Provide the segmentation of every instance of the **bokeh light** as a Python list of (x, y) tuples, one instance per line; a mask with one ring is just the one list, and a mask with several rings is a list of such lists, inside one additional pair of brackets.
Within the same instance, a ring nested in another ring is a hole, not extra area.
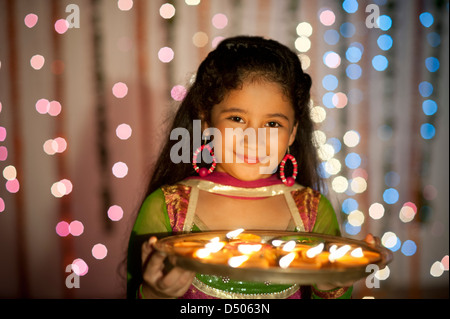
[(132, 134), (132, 129), (129, 124), (123, 123), (119, 125), (118, 125), (116, 129), (116, 134), (118, 138), (122, 140), (126, 140), (130, 138)]
[(384, 178), (385, 182), (385, 184), (389, 187), (397, 187), (400, 183), (400, 175), (394, 171), (389, 171), (391, 172), (386, 173)]
[(338, 92), (334, 94), (332, 98), (332, 104), (337, 108), (343, 108), (347, 105), (348, 101), (348, 100), (347, 96), (343, 93), (342, 92)]
[(197, 32), (193, 35), (192, 40), (194, 45), (199, 48), (204, 47), (208, 44), (209, 39), (208, 35), (204, 32), (198, 31), (200, 32)]
[(422, 25), (428, 28), (433, 24), (434, 20), (433, 16), (431, 13), (427, 12), (424, 12), (419, 15), (419, 19)]
[(357, 64), (349, 64), (346, 69), (346, 73), (347, 77), (353, 80), (356, 80), (360, 78), (362, 74), (362, 68)]
[(382, 218), (384, 216), (385, 210), (384, 206), (382, 204), (378, 203), (373, 203), (369, 208), (369, 216), (373, 219), (377, 220)]
[(336, 76), (329, 74), (325, 76), (322, 81), (322, 86), (327, 90), (331, 91), (335, 90), (338, 86), (339, 81), (338, 80)]
[(112, 168), (113, 175), (118, 178), (124, 178), (128, 173), (128, 167), (124, 162), (120, 162), (115, 163)]
[(186, 95), (187, 94), (187, 90), (184, 86), (180, 85), (176, 85), (172, 88), (171, 92), (171, 96), (174, 100), (178, 101), (182, 101)]
[(345, 0), (342, 4), (343, 9), (348, 13), (355, 13), (358, 9), (358, 4), (357, 0)]
[(417, 212), (417, 209), (414, 204), (405, 203), (400, 210), (399, 214), (399, 218), (403, 223), (407, 223), (412, 221), (414, 218)]
[(306, 22), (302, 22), (298, 24), (296, 28), (297, 35), (301, 37), (302, 36), (309, 37), (312, 35), (313, 29), (310, 23)]
[(341, 142), (337, 138), (333, 137), (327, 140), (327, 143), (333, 146), (335, 153), (335, 154), (339, 152), (340, 151), (342, 146)]
[(62, 109), (60, 102), (56, 101), (53, 101), (49, 102), (49, 108), (47, 113), (51, 116), (57, 116), (61, 113)]
[(383, 246), (384, 246), (392, 251), (397, 251), (401, 246), (401, 242), (400, 240), (394, 232), (385, 232), (381, 238), (381, 242)]
[(351, 212), (350, 212), (347, 219), (349, 224), (350, 224), (353, 226), (361, 226), (364, 222), (365, 218), (364, 214), (360, 211), (359, 210), (355, 210)]
[(340, 32), (342, 36), (346, 38), (350, 38), (355, 35), (356, 31), (355, 25), (350, 22), (344, 22), (340, 27)]
[(432, 33), (427, 34), (427, 40), (428, 42), (433, 48), (439, 46), (441, 42), (441, 37), (438, 33), (434, 32), (430, 32)]
[(7, 180), (6, 184), (5, 185), (8, 192), (13, 193), (17, 193), (20, 189), (20, 184), (18, 180), (17, 179), (13, 179), (11, 180)]
[(347, 49), (346, 54), (346, 58), (349, 62), (354, 63), (356, 63), (360, 61), (362, 57), (362, 52), (360, 48), (356, 46), (351, 46)]
[(0, 161), (5, 161), (7, 159), (8, 155), (8, 151), (6, 147), (4, 146), (0, 146)]
[(16, 168), (12, 165), (7, 165), (3, 170), (3, 177), (7, 180), (13, 180), (17, 178), (17, 173)]
[(200, 0), (185, 0), (185, 2), (187, 5), (194, 6), (200, 4)]
[(324, 168), (327, 173), (331, 175), (335, 175), (339, 173), (341, 171), (341, 167), (342, 167), (341, 163), (338, 159), (334, 158), (332, 158), (325, 162)]
[(109, 208), (107, 213), (108, 217), (109, 218), (113, 221), (118, 221), (122, 219), (124, 213), (122, 208), (121, 207), (117, 205), (114, 205)]
[(419, 93), (424, 97), (428, 97), (432, 94), (434, 89), (432, 84), (426, 81), (424, 81), (419, 84)]
[(436, 131), (435, 127), (431, 124), (430, 123), (426, 123), (421, 125), (420, 133), (423, 138), (427, 140), (430, 139), (431, 139), (435, 136), (436, 132)]
[(60, 221), (62, 222), (57, 223), (56, 228), (55, 227), (56, 232), (59, 236), (64, 237), (68, 236), (70, 234), (69, 225), (70, 224), (65, 221)]
[(117, 2), (118, 8), (122, 11), (128, 11), (132, 9), (133, 5), (133, 0), (118, 0), (118, 4)]
[(100, 260), (104, 259), (107, 255), (108, 250), (107, 249), (105, 245), (99, 243), (95, 245), (94, 245), (91, 252), (94, 258)]
[(25, 25), (29, 28), (32, 28), (37, 24), (38, 20), (38, 16), (36, 14), (30, 13), (25, 16), (24, 21)]
[(345, 163), (347, 167), (351, 169), (355, 169), (359, 167), (361, 164), (361, 160), (362, 162), (360, 155), (356, 153), (350, 153), (346, 155), (345, 159)]
[(84, 227), (83, 223), (77, 220), (73, 221), (69, 224), (69, 230), (71, 235), (76, 236), (80, 236), (84, 231)]
[(390, 275), (390, 268), (387, 266), (383, 267), (385, 268), (379, 270), (375, 273), (375, 277), (380, 280), (387, 280)]
[(69, 28), (69, 24), (67, 20), (65, 19), (59, 19), (55, 22), (54, 27), (55, 31), (60, 34), (64, 34)]
[(50, 108), (50, 102), (46, 99), (42, 99), (44, 98), (40, 99), (36, 102), (35, 107), (38, 113), (43, 114), (49, 113), (48, 112)]
[(415, 254), (417, 250), (417, 246), (415, 242), (411, 240), (407, 240), (405, 241), (404, 241), (401, 248), (401, 252), (406, 256), (411, 256)]
[(438, 59), (434, 57), (428, 57), (425, 61), (426, 68), (431, 72), (435, 72), (439, 69), (440, 65), (440, 63)]
[(389, 16), (385, 15), (381, 15), (377, 20), (377, 24), (382, 31), (387, 31), (391, 28), (392, 24), (392, 20)]
[(324, 108), (320, 106), (316, 106), (312, 108), (310, 112), (311, 119), (316, 123), (322, 123), (326, 118), (326, 112)]
[(169, 3), (162, 4), (159, 10), (160, 16), (165, 19), (170, 19), (174, 16), (176, 11), (174, 6), (173, 5)]
[(226, 15), (222, 13), (218, 13), (213, 16), (212, 21), (213, 26), (218, 29), (224, 29), (228, 24), (228, 19)]
[(385, 56), (381, 55), (376, 55), (372, 60), (372, 64), (375, 70), (380, 71), (384, 71), (388, 66), (388, 60)]
[(333, 190), (337, 193), (343, 193), (347, 190), (349, 183), (348, 185), (348, 181), (345, 177), (341, 176), (338, 176), (334, 178), (332, 182), (332, 186)]
[(326, 9), (322, 11), (320, 11), (319, 18), (320, 22), (324, 25), (326, 26), (330, 26), (334, 24), (336, 18), (334, 13), (332, 10)]
[(324, 35), (324, 39), (326, 43), (330, 45), (334, 45), (338, 43), (340, 38), (340, 34), (336, 30), (332, 29), (325, 31)]
[(4, 212), (5, 210), (5, 204), (4, 200), (0, 197), (0, 213)]
[(87, 274), (89, 269), (88, 265), (86, 263), (83, 259), (79, 258), (76, 258), (72, 263), (72, 268), (73, 272), (79, 276), (83, 276)]
[(6, 128), (2, 126), (0, 126), (0, 142), (1, 142), (5, 141), (7, 134)]
[(171, 48), (167, 47), (162, 47), (158, 52), (158, 57), (160, 61), (164, 63), (168, 63), (172, 61), (174, 57), (174, 52)]
[(31, 67), (36, 70), (40, 70), (43, 66), (45, 62), (45, 58), (41, 55), (33, 55), (35, 56), (31, 57), (30, 62)]
[(334, 147), (328, 144), (322, 144), (318, 149), (318, 153), (319, 157), (322, 161), (326, 161), (330, 159), (334, 156)]
[(354, 147), (358, 145), (360, 141), (360, 136), (358, 132), (354, 130), (349, 130), (351, 131), (348, 131), (344, 134), (343, 139), (344, 144), (348, 147)]
[(359, 176), (352, 179), (350, 185), (351, 190), (355, 193), (358, 194), (365, 192), (367, 188), (367, 181), (362, 177)]
[(348, 198), (344, 200), (342, 204), (342, 211), (346, 214), (348, 214), (353, 211), (358, 209), (359, 205), (357, 201), (353, 198)]
[(436, 277), (440, 277), (444, 272), (445, 269), (442, 263), (443, 262), (437, 261), (435, 262), (434, 262), (430, 269), (430, 272), (431, 276)]
[(434, 115), (437, 111), (438, 107), (436, 102), (432, 100), (428, 99), (430, 100), (425, 100), (422, 104), (422, 108), (425, 115)]
[(326, 66), (330, 68), (338, 68), (341, 63), (341, 57), (335, 52), (333, 51), (329, 51), (325, 53), (323, 57), (323, 61)]
[(300, 52), (307, 52), (311, 47), (311, 42), (309, 38), (305, 36), (299, 36), (295, 41), (295, 48)]
[(399, 199), (399, 195), (398, 191), (394, 188), (388, 188), (390, 189), (386, 189), (383, 193), (383, 200), (388, 204), (395, 204), (398, 200)]
[(389, 50), (392, 46), (393, 44), (393, 40), (391, 36), (387, 34), (383, 34), (379, 36), (377, 40), (377, 45), (378, 43), (379, 48), (385, 51)]
[(121, 82), (116, 82), (118, 83), (115, 83), (112, 89), (112, 91), (113, 95), (117, 98), (123, 98), (127, 95), (128, 91), (128, 87), (125, 83)]

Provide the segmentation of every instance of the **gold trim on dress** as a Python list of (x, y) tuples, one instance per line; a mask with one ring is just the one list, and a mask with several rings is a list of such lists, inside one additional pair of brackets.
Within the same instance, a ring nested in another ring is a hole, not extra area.
[(246, 294), (229, 292), (214, 288), (202, 282), (194, 277), (193, 286), (202, 292), (213, 297), (223, 299), (285, 299), (291, 296), (299, 290), (300, 286), (296, 284), (286, 289), (279, 292), (270, 293), (252, 294)]

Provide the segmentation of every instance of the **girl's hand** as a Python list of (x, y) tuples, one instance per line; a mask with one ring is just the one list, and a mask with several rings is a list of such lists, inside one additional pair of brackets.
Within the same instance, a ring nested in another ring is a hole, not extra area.
[[(335, 282), (331, 283), (326, 283), (318, 284), (316, 285), (318, 289), (323, 290), (331, 290), (338, 287), (347, 287), (351, 286), (355, 283), (353, 282)], [(367, 243), (371, 246), (375, 246), (381, 244), (380, 238), (374, 236), (370, 233), (368, 234), (367, 234), (364, 240)]]
[(142, 245), (141, 251), (143, 275), (142, 291), (145, 298), (156, 299), (161, 299), (176, 298), (182, 296), (187, 291), (195, 276), (195, 273), (190, 271), (185, 270), (179, 267), (175, 267), (166, 273), (164, 271), (164, 262), (165, 256), (156, 251), (153, 245), (157, 241), (156, 237), (152, 237)]

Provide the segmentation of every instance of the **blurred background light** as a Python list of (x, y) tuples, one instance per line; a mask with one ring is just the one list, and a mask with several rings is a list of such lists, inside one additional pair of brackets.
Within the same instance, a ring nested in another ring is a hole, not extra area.
[(347, 167), (351, 169), (355, 169), (359, 167), (361, 164), (361, 158), (359, 154), (355, 153), (350, 153), (346, 155), (345, 159), (345, 163)]
[(374, 203), (370, 205), (369, 210), (369, 216), (374, 219), (376, 220), (380, 219), (384, 216), (385, 210), (384, 206), (382, 204), (378, 203)]
[(419, 93), (424, 97), (428, 97), (432, 94), (434, 89), (432, 84), (430, 82), (424, 81), (419, 84)]
[(341, 35), (346, 38), (350, 38), (355, 35), (356, 31), (355, 25), (350, 22), (346, 22), (341, 25), (340, 30)]
[(329, 74), (325, 76), (322, 81), (322, 85), (326, 90), (330, 91), (334, 91), (338, 86), (338, 80), (336, 76)]
[(434, 100), (428, 99), (429, 100), (425, 100), (422, 104), (422, 108), (425, 115), (434, 115), (437, 111), (438, 107), (436, 102)]
[(372, 60), (372, 64), (375, 70), (380, 71), (384, 71), (388, 66), (388, 60), (385, 56), (381, 55), (376, 55)]
[(392, 20), (389, 16), (385, 15), (381, 15), (377, 20), (377, 23), (381, 30), (383, 31), (387, 31), (391, 28), (392, 24)]
[(423, 26), (427, 27), (428, 28), (433, 24), (434, 20), (433, 16), (432, 14), (428, 12), (424, 12), (419, 15), (419, 19)]
[(342, 4), (343, 9), (348, 13), (355, 13), (358, 9), (358, 4), (357, 0), (345, 0)]
[(356, 80), (360, 78), (362, 74), (362, 68), (357, 64), (349, 64), (346, 69), (346, 73), (347, 77), (353, 80)]
[(436, 131), (435, 127), (431, 124), (427, 123), (421, 125), (420, 133), (423, 138), (427, 140), (430, 139), (431, 139), (435, 136), (436, 132)]
[(334, 45), (338, 43), (340, 38), (340, 34), (336, 30), (332, 29), (325, 31), (324, 36), (324, 40), (327, 44), (332, 45)]
[(386, 189), (383, 193), (383, 200), (388, 204), (394, 204), (398, 201), (399, 197), (399, 194), (397, 190), (393, 188), (388, 188), (390, 189)]
[(440, 65), (440, 63), (438, 59), (434, 57), (428, 57), (425, 61), (426, 68), (431, 72), (435, 72), (439, 69)]
[(332, 10), (326, 9), (324, 10), (320, 10), (319, 17), (320, 22), (324, 25), (326, 26), (330, 26), (334, 24), (336, 18), (334, 13)]
[(383, 34), (379, 36), (377, 40), (377, 45), (378, 43), (379, 48), (385, 51), (389, 50), (392, 46), (393, 44), (393, 40), (391, 36), (387, 34)]

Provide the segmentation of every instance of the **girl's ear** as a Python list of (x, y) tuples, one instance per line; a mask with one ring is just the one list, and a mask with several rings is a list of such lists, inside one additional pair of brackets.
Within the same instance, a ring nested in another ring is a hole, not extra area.
[(290, 135), (289, 140), (289, 146), (291, 146), (295, 140), (297, 132), (298, 123), (296, 124), (295, 124)]

